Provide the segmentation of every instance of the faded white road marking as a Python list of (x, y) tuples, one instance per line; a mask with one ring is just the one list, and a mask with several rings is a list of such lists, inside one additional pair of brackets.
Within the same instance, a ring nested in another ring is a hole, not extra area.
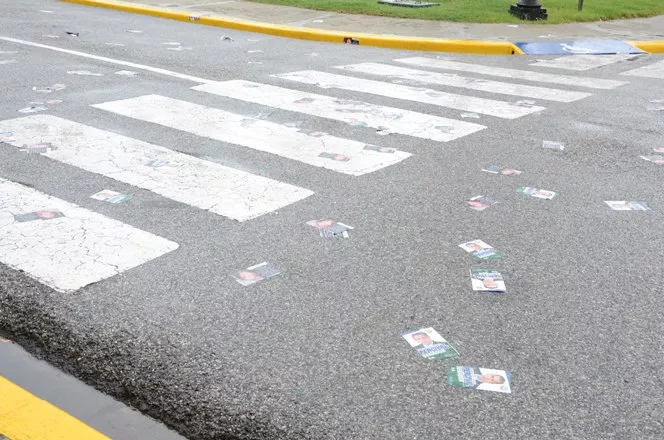
[(627, 82), (621, 81), (565, 75), (553, 74), (483, 65), (463, 63), (438, 59), (419, 57), (413, 57), (394, 60), (403, 63), (423, 67), (435, 68), (479, 74), (527, 81), (542, 82), (565, 85), (599, 89), (612, 89), (627, 84)]
[(352, 100), (346, 100), (263, 84), (240, 80), (234, 80), (192, 87), (196, 90), (282, 109), (340, 121), (354, 125), (367, 126), (380, 130), (381, 134), (396, 133), (439, 141), (450, 141), (487, 128), (481, 125), (383, 106)]
[(641, 67), (621, 73), (621, 75), (652, 78), (660, 79), (664, 79), (664, 60)]
[(0, 262), (18, 270), (22, 270), (37, 280), (59, 291), (66, 292), (73, 291), (92, 283), (108, 278), (161, 256), (178, 248), (178, 244), (25, 186), (0, 178)]
[(442, 92), (430, 89), (400, 85), (316, 71), (300, 71), (291, 73), (272, 75), (272, 76), (302, 83), (317, 85), (322, 88), (337, 88), (359, 92), (424, 103), (471, 112), (479, 113), (506, 119), (515, 119), (525, 115), (544, 110), (546, 108), (537, 106), (523, 107), (508, 102)]
[(320, 132), (307, 132), (268, 121), (248, 117), (196, 104), (156, 95), (147, 95), (140, 97), (94, 105), (94, 107), (129, 117), (162, 125), (213, 139), (270, 153), (308, 164), (347, 174), (358, 176), (395, 164), (410, 156), (410, 153), (399, 151), (380, 152), (385, 150), (367, 149), (365, 143), (336, 137)]
[(553, 59), (541, 59), (529, 64), (532, 66), (577, 71), (585, 71), (623, 61), (634, 57), (637, 55), (629, 54), (616, 54), (614, 55), (575, 55), (565, 56)]
[(570, 91), (509, 83), (457, 76), (458, 75), (412, 69), (376, 63), (361, 63), (352, 65), (338, 66), (336, 68), (354, 72), (375, 75), (416, 82), (464, 88), (492, 93), (526, 97), (561, 102), (571, 102), (591, 96), (590, 93)]
[(55, 148), (43, 155), (56, 160), (142, 188), (171, 199), (240, 221), (251, 219), (283, 207), (312, 195), (311, 191), (173, 151), (166, 148), (48, 115), (39, 115), (0, 122), (0, 132), (13, 132), (16, 139), (15, 145), (39, 143), (51, 143)]
[(109, 58), (72, 50), (32, 42), (18, 39), (0, 36), (0, 40), (50, 50), (90, 59), (130, 67), (177, 78), (199, 83), (212, 83), (216, 82), (213, 80), (197, 77), (160, 68), (144, 65), (126, 61)]

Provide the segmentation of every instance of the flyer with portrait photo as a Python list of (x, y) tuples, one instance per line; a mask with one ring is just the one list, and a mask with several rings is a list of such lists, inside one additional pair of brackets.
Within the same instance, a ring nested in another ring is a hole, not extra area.
[(250, 267), (246, 269), (238, 271), (232, 275), (236, 281), (244, 286), (248, 286), (280, 274), (280, 270), (272, 266), (268, 262), (264, 262)]
[(534, 188), (532, 187), (521, 187), (517, 189), (517, 192), (537, 198), (550, 200), (554, 198), (557, 193), (552, 191)]
[(109, 190), (103, 190), (90, 197), (96, 200), (103, 201), (114, 204), (122, 203), (131, 200), (132, 196)]
[(495, 165), (491, 165), (487, 167), (482, 169), (482, 171), (494, 174), (507, 175), (519, 175), (523, 172), (521, 171), (509, 168), (503, 168), (499, 166)]
[(645, 202), (631, 201), (605, 201), (606, 204), (614, 210), (623, 211), (644, 211), (651, 210)]
[(448, 368), (448, 374), (447, 383), (452, 386), (477, 389), (505, 393), (511, 393), (511, 384), (512, 380), (510, 371), (500, 370), (477, 367), (457, 366), (453, 366)]
[(482, 195), (478, 195), (469, 199), (467, 202), (467, 206), (474, 210), (478, 211), (482, 211), (489, 208), (499, 202)]
[(62, 212), (55, 210), (42, 210), (18, 215), (14, 215), (14, 220), (21, 223), (26, 222), (40, 220), (49, 220), (64, 217), (64, 215)]
[(476, 269), (470, 269), (472, 287), (474, 291), (506, 292), (506, 287), (501, 273), (490, 269)]
[(416, 349), (421, 356), (427, 359), (435, 359), (458, 358), (460, 354), (447, 341), (432, 328), (424, 328), (412, 331), (404, 332), (401, 334), (411, 346)]
[(475, 240), (457, 245), (466, 251), (473, 254), (475, 257), (483, 259), (494, 259), (503, 257), (505, 253), (496, 251), (494, 248), (481, 240)]
[(348, 238), (349, 236), (348, 231), (354, 229), (353, 227), (339, 222), (335, 222), (331, 220), (327, 219), (322, 219), (318, 220), (312, 220), (305, 223), (317, 228), (321, 237), (333, 237), (337, 238), (339, 237)]

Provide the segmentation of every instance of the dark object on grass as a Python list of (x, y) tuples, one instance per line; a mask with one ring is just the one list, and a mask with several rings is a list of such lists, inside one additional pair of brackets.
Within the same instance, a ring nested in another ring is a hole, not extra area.
[(416, 8), (436, 6), (440, 4), (438, 3), (424, 2), (420, 1), (410, 0), (378, 0), (378, 4), (385, 4), (395, 6), (409, 7)]
[(547, 10), (542, 7), (538, 0), (521, 0), (515, 5), (510, 6), (509, 13), (523, 20), (528, 20), (532, 21), (539, 20), (546, 20), (548, 17)]

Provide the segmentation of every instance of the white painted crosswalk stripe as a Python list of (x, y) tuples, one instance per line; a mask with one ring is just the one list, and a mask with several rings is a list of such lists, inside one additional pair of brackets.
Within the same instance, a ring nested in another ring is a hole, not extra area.
[(272, 75), (275, 77), (308, 84), (313, 84), (323, 88), (336, 88), (418, 102), (470, 112), (478, 113), (508, 119), (514, 119), (546, 109), (539, 106), (523, 107), (508, 102), (481, 98), (436, 91), (431, 89), (391, 84), (383, 82), (327, 73), (318, 71), (300, 71), (291, 73)]
[(621, 73), (621, 75), (641, 77), (649, 78), (664, 79), (664, 60), (641, 67)]
[(302, 132), (297, 129), (267, 121), (244, 116), (209, 107), (156, 95), (148, 95), (140, 97), (100, 104), (95, 107), (140, 120), (158, 124), (217, 140), (234, 144), (274, 154), (311, 165), (347, 174), (358, 176), (395, 164), (410, 156), (410, 153), (392, 150), (388, 153), (380, 153), (389, 150), (370, 147), (364, 143), (332, 136), (318, 132)]
[(599, 89), (612, 89), (627, 84), (627, 82), (621, 81), (553, 74), (523, 70), (504, 68), (486, 65), (472, 64), (436, 59), (421, 57), (413, 57), (394, 60), (398, 62), (416, 66), (466, 72), (512, 79), (565, 85)]
[(635, 54), (617, 54), (613, 55), (573, 55), (565, 56), (553, 59), (540, 59), (529, 65), (537, 67), (560, 69), (575, 71), (585, 71), (623, 61), (635, 57)]
[(43, 155), (52, 159), (135, 186), (142, 188), (171, 199), (240, 221), (251, 219), (283, 207), (312, 195), (312, 191), (169, 150), (165, 148), (49, 115), (39, 115), (0, 122), (0, 132), (13, 132), (16, 139), (15, 145), (39, 143), (52, 143), (55, 148)]
[(571, 91), (524, 85), (464, 77), (452, 74), (425, 71), (375, 63), (362, 63), (350, 65), (337, 66), (337, 68), (358, 73), (362, 73), (387, 77), (393, 80), (398, 79), (422, 83), (464, 88), (492, 93), (524, 97), (561, 102), (571, 102), (591, 96), (590, 93)]
[(240, 80), (234, 80), (197, 86), (192, 89), (272, 107), (340, 121), (354, 125), (363, 125), (383, 131), (439, 141), (450, 141), (474, 133), (487, 127), (481, 125), (383, 106), (352, 100), (347, 100), (268, 85)]
[(0, 262), (25, 273), (58, 291), (69, 292), (118, 274), (161, 256), (178, 248), (178, 244), (43, 193), (23, 185), (0, 178)]

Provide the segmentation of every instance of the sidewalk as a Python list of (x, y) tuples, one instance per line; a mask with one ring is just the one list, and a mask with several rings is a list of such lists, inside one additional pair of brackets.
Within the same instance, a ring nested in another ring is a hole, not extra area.
[(528, 41), (567, 40), (581, 38), (597, 38), (627, 40), (664, 40), (664, 16), (641, 19), (549, 25), (545, 24), (523, 24), (519, 25), (464, 23), (433, 21), (336, 13), (257, 3), (240, 0), (178, 0), (170, 3), (156, 0), (122, 0), (138, 4), (161, 7), (206, 15), (219, 15), (233, 18), (277, 24), (337, 31), (370, 33), (374, 34), (467, 40)]

